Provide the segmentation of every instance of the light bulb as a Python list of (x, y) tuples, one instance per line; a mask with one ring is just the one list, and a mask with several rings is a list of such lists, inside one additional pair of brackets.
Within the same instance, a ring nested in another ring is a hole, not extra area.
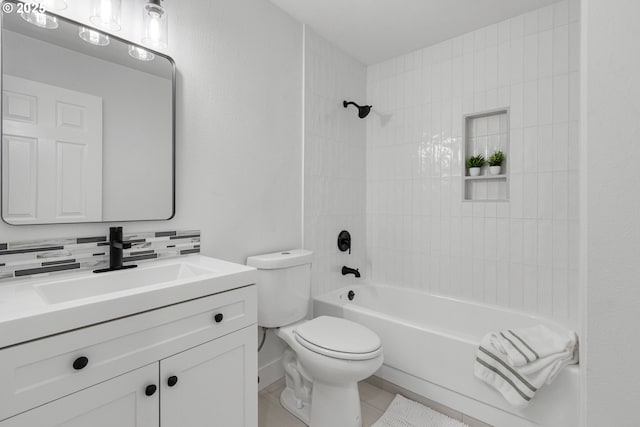
[(110, 44), (109, 36), (94, 30), (83, 27), (80, 27), (79, 32), (79, 37), (86, 42), (94, 45), (101, 46), (106, 46)]
[(147, 50), (137, 46), (131, 45), (129, 45), (128, 51), (130, 56), (136, 59), (143, 61), (152, 61), (155, 57), (155, 55)]
[(42, 28), (50, 29), (54, 29), (58, 28), (58, 22), (56, 17), (51, 16), (47, 14), (34, 9), (33, 9), (28, 12), (24, 12), (20, 15), (24, 20), (32, 24)]
[(121, 28), (121, 0), (91, 0), (91, 6), (90, 21), (96, 26), (112, 31), (119, 31)]

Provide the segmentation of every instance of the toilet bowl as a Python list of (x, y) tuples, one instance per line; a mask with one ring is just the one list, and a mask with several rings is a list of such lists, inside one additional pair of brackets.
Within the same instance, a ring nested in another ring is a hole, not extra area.
[(331, 427), (335, 426), (358, 427), (362, 425), (358, 382), (370, 376), (379, 369), (383, 362), (383, 352), (379, 337), (368, 329), (356, 323), (340, 318), (322, 316), (312, 320), (299, 322), (279, 329), (278, 334), (294, 351), (303, 370), (311, 379), (313, 385), (311, 399), (312, 405), (309, 411), (303, 411), (291, 404), (286, 388), (281, 397), (282, 404), (304, 422), (313, 427)]
[(311, 320), (305, 320), (310, 302), (311, 252), (300, 249), (251, 257), (247, 258), (247, 265), (258, 268), (258, 325), (278, 329), (277, 335), (290, 347), (283, 356), (286, 385), (280, 399), (283, 406), (310, 427), (362, 427), (358, 382), (372, 375), (383, 364), (383, 350), (380, 338), (375, 333), (363, 326), (345, 319), (327, 316), (318, 317)]

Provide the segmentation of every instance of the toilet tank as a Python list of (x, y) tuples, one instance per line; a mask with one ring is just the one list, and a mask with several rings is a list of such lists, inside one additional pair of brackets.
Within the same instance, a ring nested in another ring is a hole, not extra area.
[(311, 264), (312, 252), (302, 249), (292, 250), (253, 256), (247, 258), (247, 265), (256, 268), (258, 272), (257, 286), (258, 292), (258, 324), (263, 327), (279, 327), (288, 325), (305, 318), (309, 310), (311, 287)]

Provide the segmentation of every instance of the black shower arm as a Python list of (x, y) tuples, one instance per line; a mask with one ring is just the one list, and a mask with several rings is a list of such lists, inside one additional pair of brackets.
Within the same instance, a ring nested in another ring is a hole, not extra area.
[(346, 107), (347, 109), (348, 105), (353, 105), (357, 107), (357, 108), (361, 108), (362, 107), (354, 102), (351, 102), (343, 101), (343, 105), (345, 109)]

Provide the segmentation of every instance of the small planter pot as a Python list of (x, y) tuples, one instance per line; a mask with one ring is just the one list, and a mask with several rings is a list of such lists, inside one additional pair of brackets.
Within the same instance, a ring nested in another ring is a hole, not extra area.
[(469, 175), (473, 177), (476, 177), (480, 175), (481, 169), (482, 168), (476, 167), (472, 167), (474, 168), (469, 168)]
[(501, 166), (490, 166), (490, 171), (491, 175), (499, 175), (501, 171)]

